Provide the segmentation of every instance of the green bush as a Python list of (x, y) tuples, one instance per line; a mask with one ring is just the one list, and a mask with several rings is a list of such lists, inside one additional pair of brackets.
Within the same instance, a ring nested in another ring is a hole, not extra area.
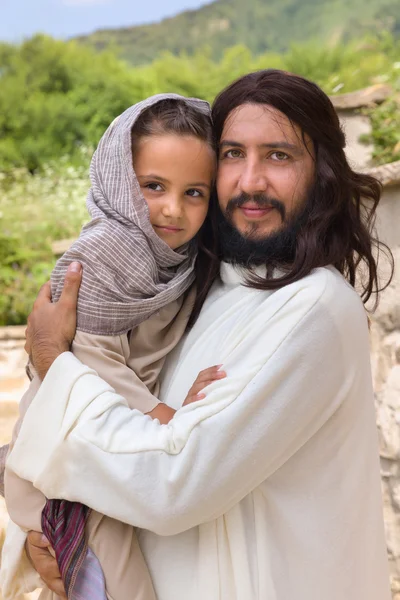
[(192, 56), (164, 53), (148, 66), (134, 68), (121, 61), (109, 52), (96, 53), (91, 49), (73, 42), (62, 42), (39, 34), (19, 46), (0, 44), (0, 172), (24, 166), (32, 172), (67, 153), (75, 161), (81, 147), (95, 146), (110, 122), (127, 107), (150, 95), (164, 91), (171, 91), (212, 101), (217, 93), (234, 79), (250, 71), (265, 68), (281, 68), (307, 77), (317, 82), (328, 93), (346, 92), (378, 82), (396, 82), (399, 76), (398, 59), (400, 52), (400, 43), (388, 33), (378, 38), (367, 38), (361, 41), (333, 46), (313, 43), (292, 46), (290, 50), (281, 55), (270, 53), (254, 56), (246, 46), (236, 46), (225, 50), (217, 63), (213, 60), (210, 48), (202, 48)]
[(40, 287), (49, 278), (54, 262), (50, 247), (42, 244), (35, 248), (27, 245), (25, 240), (21, 236), (0, 234), (0, 287), (1, 291), (0, 300), (0, 325), (11, 325), (24, 324)]
[(24, 43), (14, 51), (0, 51), (0, 170), (23, 166), (32, 171), (65, 153), (74, 154), (81, 145), (94, 145), (111, 121), (128, 106), (146, 96), (146, 82), (110, 53), (97, 54), (89, 48), (83, 48), (75, 43), (58, 41), (41, 34)]
[(372, 132), (367, 141), (372, 142), (374, 147), (373, 156), (377, 164), (383, 164), (395, 161), (400, 159), (400, 104), (399, 99), (394, 98), (371, 110), (365, 111), (371, 119), (372, 128)]
[(25, 169), (15, 170), (11, 173), (0, 175), (0, 325), (12, 325), (25, 323), (40, 286), (48, 279), (55, 262), (51, 246), (53, 240), (77, 237), (82, 225), (88, 219), (85, 204), (85, 198), (89, 184), (87, 175), (87, 156), (82, 153), (81, 159), (86, 165), (78, 167), (71, 166), (65, 158), (56, 165), (48, 166), (36, 175), (32, 175)]

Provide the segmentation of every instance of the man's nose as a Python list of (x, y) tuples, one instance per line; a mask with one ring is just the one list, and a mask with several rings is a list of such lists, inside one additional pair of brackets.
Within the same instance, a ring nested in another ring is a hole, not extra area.
[(267, 175), (261, 164), (257, 161), (249, 161), (245, 166), (241, 176), (239, 184), (241, 191), (250, 195), (254, 195), (258, 193), (266, 193), (268, 186), (268, 182)]

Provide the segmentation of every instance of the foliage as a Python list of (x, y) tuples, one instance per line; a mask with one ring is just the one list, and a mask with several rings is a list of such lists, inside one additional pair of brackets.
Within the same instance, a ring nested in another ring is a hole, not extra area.
[(140, 75), (130, 70), (110, 53), (96, 54), (93, 50), (81, 47), (73, 42), (65, 43), (39, 34), (13, 50), (6, 46), (0, 47), (0, 170), (12, 166), (26, 166), (32, 171), (42, 164), (64, 153), (73, 154), (81, 144), (86, 145), (95, 144), (114, 116), (146, 94), (146, 86)]
[[(36, 36), (18, 46), (0, 43), (0, 325), (24, 323), (40, 285), (48, 278), (55, 261), (50, 245), (54, 240), (76, 236), (87, 217), (84, 199), (88, 188), (88, 165), (93, 148), (110, 122), (127, 107), (147, 96), (164, 91), (173, 91), (211, 101), (220, 90), (235, 78), (254, 70), (273, 67), (295, 72), (319, 83), (328, 94), (346, 92), (379, 82), (390, 82), (394, 91), (393, 97), (369, 112), (373, 125), (372, 140), (375, 146), (375, 160), (379, 163), (400, 159), (400, 43), (390, 32), (336, 45), (320, 45), (316, 41), (293, 45), (283, 53), (272, 52), (256, 55), (245, 45), (237, 45), (224, 50), (220, 58), (215, 61), (212, 46), (178, 56), (166, 51), (149, 65), (133, 67), (121, 61), (109, 52), (97, 53), (74, 42), (60, 42), (45, 36)], [(292, 0), (284, 0), (282, 4), (288, 7)]]
[(187, 11), (154, 24), (118, 29), (97, 31), (93, 34), (78, 38), (80, 42), (93, 46), (99, 50), (110, 47), (123, 58), (135, 65), (150, 63), (165, 50), (177, 56), (183, 52), (192, 55), (201, 47), (209, 46), (213, 60), (219, 60), (223, 55), (225, 49), (238, 44), (247, 46), (253, 55), (267, 52), (282, 53), (288, 50), (292, 43), (303, 43), (312, 39), (318, 44), (332, 45), (362, 37), (368, 33), (376, 33), (385, 30), (391, 31), (397, 36), (400, 32), (400, 3), (396, 0), (304, 0), (222, 0), (216, 0), (196, 10)]
[(395, 161), (400, 159), (400, 97), (394, 97), (375, 109), (366, 111), (371, 119), (372, 128), (372, 132), (367, 141), (372, 142), (374, 149), (373, 154), (376, 164), (383, 164)]
[(23, 167), (33, 172), (42, 165), (65, 154), (79, 159), (79, 148), (95, 145), (110, 122), (127, 107), (149, 95), (163, 91), (174, 91), (190, 96), (197, 96), (212, 101), (216, 94), (232, 80), (249, 71), (270, 67), (282, 68), (315, 80), (329, 93), (343, 92), (363, 87), (377, 81), (394, 81), (400, 72), (394, 66), (400, 54), (399, 43), (390, 35), (332, 46), (321, 46), (314, 42), (293, 46), (282, 55), (270, 52), (256, 56), (243, 44), (225, 50), (220, 60), (214, 62), (211, 48), (199, 50), (192, 56), (164, 53), (150, 65), (132, 68), (108, 52), (99, 54), (74, 42), (61, 42), (39, 34), (19, 46), (0, 44), (0, 171)]
[(69, 165), (67, 157), (61, 159), (57, 165), (48, 166), (34, 176), (24, 169), (14, 170), (12, 174), (0, 174), (0, 291), (0, 325), (24, 323), (40, 286), (49, 278), (55, 259), (51, 249), (52, 241), (76, 236), (87, 217), (84, 199), (88, 188), (87, 165), (87, 156), (82, 156), (82, 160), (87, 166), (74, 167)]
[(390, 83), (394, 94), (378, 107), (372, 107), (364, 111), (370, 119), (372, 127), (372, 135), (366, 140), (374, 145), (373, 157), (376, 164), (383, 164), (395, 161), (400, 159), (400, 41), (395, 39), (392, 34), (386, 33), (381, 36), (380, 43), (381, 52), (388, 58), (389, 65), (382, 69), (380, 76), (371, 77), (371, 82), (380, 81)]

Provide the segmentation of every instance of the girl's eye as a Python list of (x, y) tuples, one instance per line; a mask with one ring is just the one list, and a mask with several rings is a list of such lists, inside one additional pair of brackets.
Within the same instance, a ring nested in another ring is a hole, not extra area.
[(186, 191), (186, 194), (192, 197), (198, 198), (196, 197), (201, 197), (204, 195), (199, 190), (195, 189), (190, 189)]
[(274, 160), (279, 161), (284, 161), (288, 159), (289, 159), (289, 157), (285, 152), (277, 151), (273, 153), (272, 152), (271, 156)]
[(161, 191), (162, 189), (161, 185), (157, 183), (153, 182), (151, 182), (147, 184), (146, 183), (145, 187), (153, 191)]

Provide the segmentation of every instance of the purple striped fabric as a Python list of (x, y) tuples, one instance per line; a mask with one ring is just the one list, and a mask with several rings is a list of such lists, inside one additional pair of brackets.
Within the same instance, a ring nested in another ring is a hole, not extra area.
[(85, 534), (85, 527), (91, 511), (87, 506), (77, 503), (61, 500), (48, 500), (42, 512), (42, 529), (54, 550), (68, 599), (75, 600), (107, 600), (104, 576), (100, 563), (94, 554), (87, 546), (87, 538)]
[(74, 600), (102, 600), (106, 598), (105, 591), (105, 582), (103, 572), (100, 564), (97, 558), (90, 548), (87, 548), (87, 553), (81, 566), (77, 572), (73, 589), (73, 595), (70, 597)]

